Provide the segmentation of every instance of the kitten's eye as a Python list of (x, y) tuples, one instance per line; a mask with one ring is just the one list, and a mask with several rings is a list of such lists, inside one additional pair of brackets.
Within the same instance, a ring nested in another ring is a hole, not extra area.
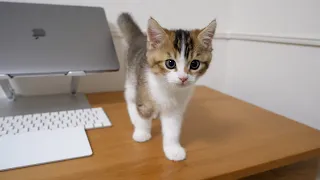
[(165, 61), (165, 64), (168, 69), (174, 69), (176, 66), (176, 64), (174, 60), (170, 59), (169, 59)]
[(193, 60), (190, 64), (190, 69), (195, 70), (197, 70), (198, 69), (200, 65), (200, 61), (198, 60)]

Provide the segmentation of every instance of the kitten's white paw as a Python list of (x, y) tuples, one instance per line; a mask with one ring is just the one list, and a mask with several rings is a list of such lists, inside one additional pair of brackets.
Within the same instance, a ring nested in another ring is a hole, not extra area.
[(164, 148), (164, 152), (166, 156), (169, 160), (176, 161), (180, 161), (185, 159), (186, 157), (186, 152), (184, 148), (179, 145), (168, 145), (170, 146), (165, 146)]
[(148, 132), (143, 131), (139, 130), (135, 130), (133, 134), (133, 139), (138, 142), (144, 142), (149, 140), (150, 138), (151, 140), (151, 134)]

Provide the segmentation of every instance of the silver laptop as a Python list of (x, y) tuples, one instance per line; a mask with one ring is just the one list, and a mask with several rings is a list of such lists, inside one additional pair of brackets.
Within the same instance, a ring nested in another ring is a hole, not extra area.
[(0, 2), (0, 74), (5, 74), (13, 76), (38, 75), (45, 74), (66, 74), (71, 71), (83, 71), (89, 73), (113, 71), (119, 70), (119, 64), (108, 24), (104, 10), (98, 7), (88, 7), (21, 3)]

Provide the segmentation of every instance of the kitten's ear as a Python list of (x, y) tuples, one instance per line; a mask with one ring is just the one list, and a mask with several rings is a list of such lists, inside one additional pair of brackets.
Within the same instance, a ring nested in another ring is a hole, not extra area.
[(151, 17), (148, 21), (147, 38), (148, 38), (149, 48), (153, 49), (156, 48), (160, 47), (167, 37), (167, 35), (163, 28), (162, 28), (156, 20)]
[(198, 36), (199, 41), (207, 48), (210, 49), (212, 49), (212, 41), (216, 30), (216, 26), (217, 26), (216, 20), (213, 20), (208, 26), (201, 30), (201, 31)]

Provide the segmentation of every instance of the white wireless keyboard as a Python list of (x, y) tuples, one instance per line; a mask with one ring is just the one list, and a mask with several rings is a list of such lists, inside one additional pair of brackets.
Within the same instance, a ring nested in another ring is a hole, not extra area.
[(106, 127), (111, 126), (111, 122), (104, 112), (102, 108), (88, 108), (90, 109), (85, 109), (66, 111), (26, 115), (20, 116), (0, 117), (0, 170), (6, 170), (14, 168), (23, 167), (40, 164), (87, 156), (91, 155), (92, 151), (87, 137), (85, 131), (87, 129)]

